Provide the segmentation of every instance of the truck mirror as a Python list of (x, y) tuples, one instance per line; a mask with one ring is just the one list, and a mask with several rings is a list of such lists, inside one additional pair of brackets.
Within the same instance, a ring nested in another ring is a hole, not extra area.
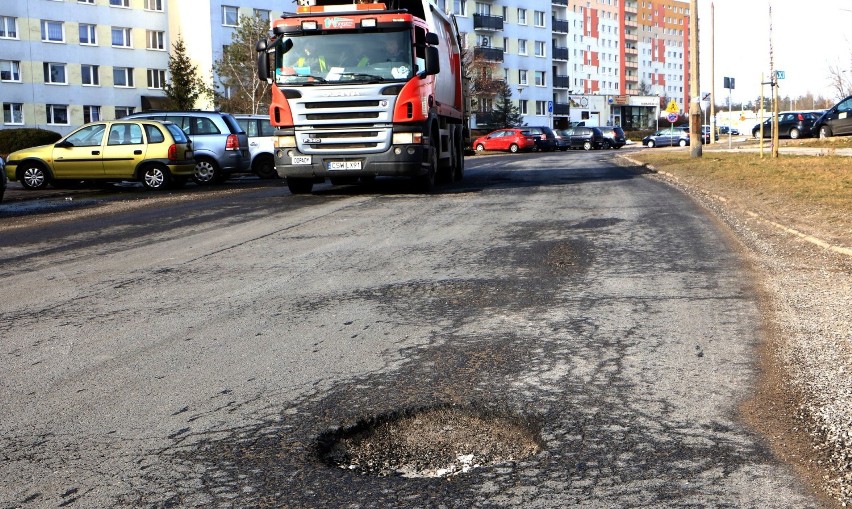
[(257, 42), (256, 49), (258, 53), (257, 68), (258, 78), (264, 81), (269, 80), (269, 75), (268, 54), (266, 53), (267, 45), (267, 40), (262, 40)]
[(425, 69), (423, 75), (425, 76), (438, 74), (440, 72), (439, 53), (438, 47), (430, 46), (425, 49), (426, 50), (425, 57)]
[(426, 34), (426, 44), (431, 45), (435, 46), (439, 45), (439, 39), (436, 33), (432, 32), (430, 32)]

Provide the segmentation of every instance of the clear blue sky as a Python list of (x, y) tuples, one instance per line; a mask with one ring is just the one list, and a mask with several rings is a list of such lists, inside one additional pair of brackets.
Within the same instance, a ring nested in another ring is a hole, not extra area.
[(731, 94), (734, 102), (747, 102), (759, 96), (761, 72), (765, 72), (765, 80), (769, 82), (769, 5), (772, 5), (772, 33), (775, 69), (785, 71), (785, 79), (779, 81), (779, 95), (797, 97), (810, 92), (815, 95), (835, 99), (836, 94), (829, 84), (829, 66), (839, 66), (852, 74), (852, 6), (852, 0), (707, 0), (698, 0), (701, 90), (703, 94), (710, 92), (711, 74), (711, 2), (715, 8), (715, 89), (718, 105), (727, 101), (728, 92), (723, 86), (723, 77), (728, 76), (735, 78), (735, 88)]

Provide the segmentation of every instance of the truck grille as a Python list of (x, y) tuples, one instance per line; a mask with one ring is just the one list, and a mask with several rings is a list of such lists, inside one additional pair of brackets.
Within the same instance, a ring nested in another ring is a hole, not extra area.
[(354, 154), (384, 152), (391, 147), (394, 96), (382, 96), (378, 86), (343, 89), (339, 88), (335, 92), (342, 94), (352, 94), (352, 97), (322, 97), (312, 96), (315, 90), (317, 95), (326, 93), (325, 89), (304, 90), (301, 98), (289, 100), (295, 125), (305, 127), (296, 130), (297, 148), (304, 154)]

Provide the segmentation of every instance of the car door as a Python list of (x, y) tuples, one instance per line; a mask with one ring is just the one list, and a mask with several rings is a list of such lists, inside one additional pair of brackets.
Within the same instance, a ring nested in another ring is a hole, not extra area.
[(141, 125), (134, 122), (115, 122), (110, 125), (103, 156), (104, 173), (107, 178), (114, 178), (129, 179), (133, 178), (136, 167), (145, 159), (146, 149), (146, 144)]
[(495, 132), (492, 141), (494, 150), (507, 150), (510, 143), (511, 139), (508, 135), (508, 131), (503, 130)]
[(830, 123), (831, 128), (834, 135), (839, 135), (852, 134), (852, 97), (850, 97), (837, 104)]
[(99, 178), (103, 176), (102, 145), (107, 126), (104, 122), (85, 126), (66, 137), (53, 147), (53, 170), (54, 178), (61, 179), (74, 179)]

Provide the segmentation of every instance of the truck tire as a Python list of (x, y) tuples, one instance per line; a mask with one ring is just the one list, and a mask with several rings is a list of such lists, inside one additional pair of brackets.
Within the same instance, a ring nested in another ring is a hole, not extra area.
[(436, 176), (438, 170), (437, 159), (437, 150), (434, 145), (434, 141), (430, 139), (430, 143), (428, 149), (426, 166), (428, 167), (425, 174), (415, 177), (415, 185), (418, 191), (423, 194), (429, 194), (434, 192)]
[(287, 177), (287, 184), (289, 191), (293, 194), (307, 194), (311, 193), (313, 185), (313, 181), (311, 179), (301, 178), (297, 178)]
[(463, 129), (458, 129), (456, 133), (455, 151), (454, 156), (456, 160), (455, 169), (455, 181), (458, 182), (462, 181), (464, 176), (464, 163), (465, 165), (464, 154)]

